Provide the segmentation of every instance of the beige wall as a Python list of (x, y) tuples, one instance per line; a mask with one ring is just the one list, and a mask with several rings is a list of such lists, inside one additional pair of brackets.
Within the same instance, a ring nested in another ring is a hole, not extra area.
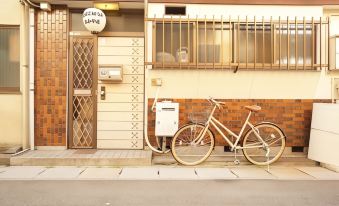
[[(22, 93), (14, 94), (4, 94), (0, 93), (0, 147), (5, 146), (22, 145)], [(11, 25), (20, 25), (21, 17), (21, 5), (18, 0), (9, 0), (11, 1), (0, 0), (1, 5), (0, 10), (0, 24)], [(24, 78), (20, 78), (21, 80), (21, 89), (25, 84), (22, 80)], [(22, 53), (22, 44), (21, 46), (21, 55)], [(22, 71), (21, 74), (22, 77)]]
[(0, 120), (0, 146), (21, 145), (22, 139), (21, 140), (22, 124), (21, 100), (22, 96), (20, 95), (6, 95), (0, 94), (0, 115), (1, 113)]
[(0, 8), (0, 24), (15, 25), (19, 25), (20, 23), (21, 3), (20, 5), (19, 0), (0, 0), (1, 7)]
[[(210, 96), (215, 98), (236, 99), (331, 99), (331, 76), (325, 71), (313, 71), (309, 72), (299, 71), (294, 72), (290, 71), (247, 71), (241, 70), (236, 73), (227, 70), (153, 70), (149, 69), (146, 74), (146, 84), (148, 97), (153, 98), (156, 92), (156, 87), (151, 86), (151, 78), (161, 78), (163, 82), (159, 94), (159, 98), (206, 98)], [(201, 5), (187, 4), (187, 13), (194, 18), (195, 16), (213, 18), (213, 14), (217, 19), (226, 14), (236, 16), (253, 18), (254, 15), (277, 18), (278, 16), (294, 18), (294, 16), (301, 17), (305, 16), (308, 18), (312, 16), (317, 17), (323, 16), (323, 6), (266, 6), (216, 5)], [(148, 11), (148, 17), (162, 17), (164, 13), (164, 4), (149, 4)], [(152, 35), (148, 35), (148, 54), (152, 54)], [(148, 24), (147, 29), (148, 34), (151, 34), (152, 25)], [(147, 61), (151, 61), (152, 55), (148, 55)]]
[(156, 91), (156, 87), (151, 86), (151, 78), (161, 78), (163, 83), (159, 92), (159, 98), (207, 98), (211, 96), (215, 98), (232, 99), (331, 99), (331, 78), (327, 75), (325, 71), (317, 71), (307, 72), (299, 71), (295, 72), (289, 71), (240, 71), (236, 72), (225, 70), (148, 70), (148, 74), (146, 80), (146, 84), (149, 98), (154, 98)]

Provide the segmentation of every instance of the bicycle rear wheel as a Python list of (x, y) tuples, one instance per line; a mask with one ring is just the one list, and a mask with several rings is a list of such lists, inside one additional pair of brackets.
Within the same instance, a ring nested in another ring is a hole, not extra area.
[[(259, 146), (263, 145), (262, 141), (255, 134), (253, 129), (248, 130), (244, 136), (243, 145), (243, 153), (247, 160), (256, 165), (267, 165), (273, 163), (279, 159), (283, 152), (285, 147), (285, 135), (279, 127), (272, 123), (261, 123), (253, 127), (258, 131), (260, 136), (268, 146), (266, 149), (264, 146), (260, 147)], [(267, 157), (266, 155), (269, 147), (269, 152)]]
[(201, 141), (197, 143), (194, 142), (194, 140), (199, 139), (199, 134), (205, 129), (205, 125), (195, 124), (188, 124), (177, 131), (172, 140), (171, 147), (172, 154), (175, 159), (180, 163), (184, 165), (195, 165), (199, 164), (208, 158), (212, 151), (214, 147), (215, 142), (214, 141), (214, 137), (211, 131), (208, 128), (205, 134)]

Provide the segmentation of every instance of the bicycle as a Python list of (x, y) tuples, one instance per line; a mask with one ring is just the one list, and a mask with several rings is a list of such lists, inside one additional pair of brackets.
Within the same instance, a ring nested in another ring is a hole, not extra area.
[[(241, 149), (244, 155), (248, 161), (256, 165), (268, 165), (278, 160), (284, 151), (286, 141), (286, 137), (283, 131), (275, 124), (271, 122), (262, 122), (255, 125), (251, 124), (249, 120), (253, 112), (257, 112), (261, 110), (261, 107), (256, 105), (244, 107), (250, 111), (238, 135), (233, 132), (224, 125), (213, 116), (217, 108), (222, 110), (222, 106), (227, 104), (223, 102), (219, 102), (211, 98), (207, 100), (213, 105), (214, 105), (205, 123), (190, 123), (180, 128), (175, 134), (171, 143), (171, 150), (174, 158), (180, 163), (184, 165), (196, 165), (201, 163), (207, 159), (211, 154), (215, 144), (214, 135), (210, 128), (211, 124), (215, 129), (226, 141), (229, 145), (231, 150), (235, 152), (235, 165), (240, 163), (236, 155), (237, 150)], [(247, 126), (251, 127), (246, 132), (244, 136), (242, 146), (238, 145), (244, 131)], [(231, 136), (235, 137), (235, 141), (233, 142), (229, 139), (221, 129), (223, 129)]]

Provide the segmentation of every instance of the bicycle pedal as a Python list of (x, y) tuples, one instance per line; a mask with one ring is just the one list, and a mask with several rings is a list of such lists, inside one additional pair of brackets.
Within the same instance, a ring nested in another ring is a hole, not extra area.
[(236, 159), (235, 161), (234, 159), (234, 164), (237, 165), (241, 164), (240, 163), (240, 161)]

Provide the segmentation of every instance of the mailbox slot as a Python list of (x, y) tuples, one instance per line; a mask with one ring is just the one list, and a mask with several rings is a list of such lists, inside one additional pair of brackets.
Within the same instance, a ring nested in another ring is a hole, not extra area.
[(99, 65), (98, 79), (102, 81), (108, 81), (117, 82), (121, 82), (123, 78), (123, 66), (121, 65)]

